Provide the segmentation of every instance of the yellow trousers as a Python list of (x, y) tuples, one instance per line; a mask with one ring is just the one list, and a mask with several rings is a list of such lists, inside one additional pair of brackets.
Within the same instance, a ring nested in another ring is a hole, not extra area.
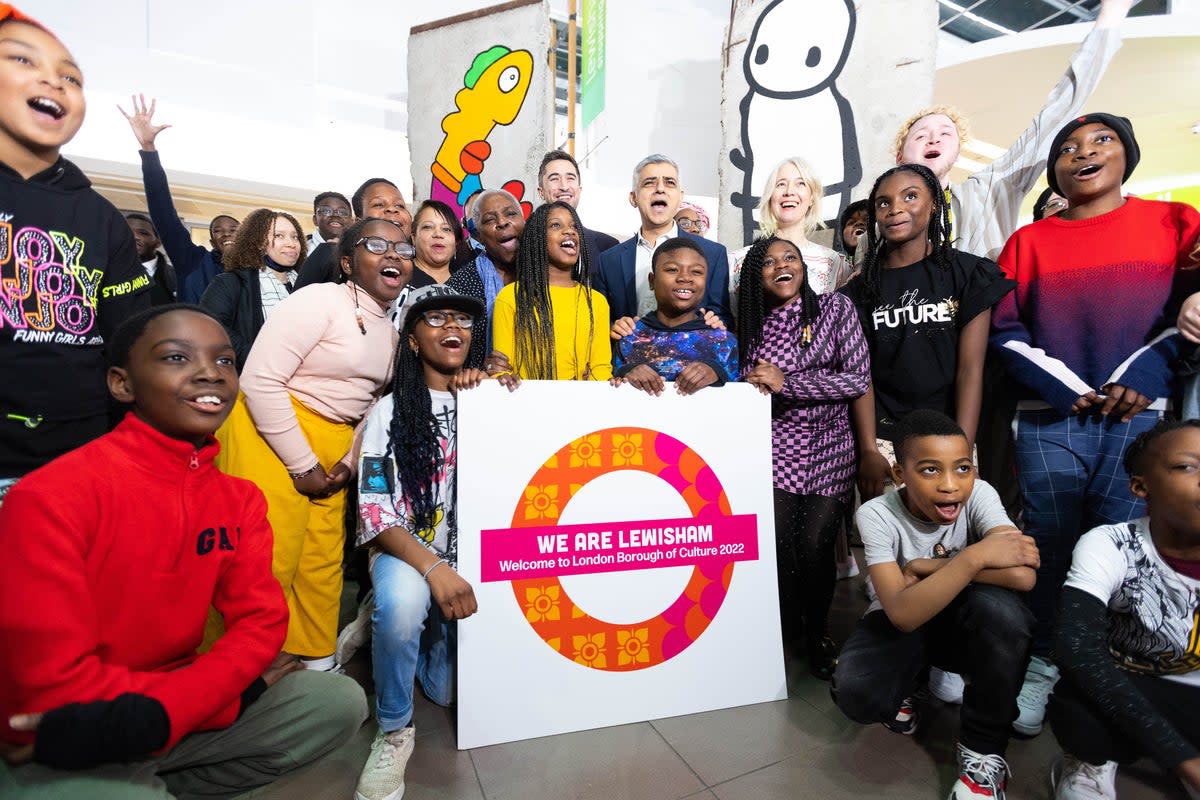
[[(296, 491), (285, 467), (257, 430), (241, 394), (231, 414), (216, 435), (222, 447), (216, 465), (227, 474), (252, 480), (266, 496), (268, 518), (274, 534), (273, 571), (285, 594), (290, 616), (284, 651), (306, 658), (318, 658), (334, 654), (343, 576), (345, 489), (326, 499), (310, 499)], [(328, 471), (352, 448), (354, 429), (350, 424), (329, 421), (292, 398), (292, 402), (301, 428), (323, 468)]]

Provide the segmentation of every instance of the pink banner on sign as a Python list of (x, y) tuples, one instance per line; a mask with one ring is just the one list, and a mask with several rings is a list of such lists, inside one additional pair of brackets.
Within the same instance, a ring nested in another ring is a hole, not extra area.
[(482, 582), (508, 581), (533, 578), (698, 565), (758, 559), (757, 517), (753, 514), (587, 524), (481, 530)]

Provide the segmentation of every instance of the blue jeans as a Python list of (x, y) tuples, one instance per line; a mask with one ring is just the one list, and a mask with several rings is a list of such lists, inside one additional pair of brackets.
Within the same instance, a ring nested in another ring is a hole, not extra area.
[(1189, 374), (1184, 377), (1182, 395), (1181, 419), (1193, 419), (1200, 418), (1200, 374)]
[(1123, 462), (1124, 452), (1137, 435), (1154, 426), (1160, 417), (1159, 411), (1144, 411), (1127, 424), (1095, 413), (1067, 417), (1053, 410), (1018, 411), (1013, 422), (1018, 476), (1024, 508), (1024, 532), (1035, 539), (1041, 554), (1036, 585), (1026, 599), (1036, 619), (1032, 650), (1035, 655), (1050, 656), (1060, 593), (1070, 566), (1073, 549), (1081, 535), (1097, 525), (1126, 522), (1145, 515), (1145, 504), (1131, 493)]
[(375, 591), (372, 619), (372, 652), (378, 723), (382, 731), (389, 732), (398, 730), (410, 724), (413, 712), (414, 678), (419, 678), (425, 695), (437, 705), (448, 706), (454, 698), (454, 657), (456, 649), (456, 625), (441, 621), (441, 616), (435, 608), (436, 628), (426, 632), (426, 622), (430, 621), (431, 595), (428, 584), (417, 571), (403, 561), (385, 553), (380, 553), (371, 559), (371, 573)]

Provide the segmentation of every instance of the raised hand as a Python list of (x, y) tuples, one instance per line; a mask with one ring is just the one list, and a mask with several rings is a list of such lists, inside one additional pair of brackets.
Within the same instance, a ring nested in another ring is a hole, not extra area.
[(156, 108), (156, 99), (152, 98), (148, 107), (143, 94), (131, 96), (133, 114), (129, 114), (118, 104), (117, 108), (127, 120), (143, 151), (151, 152), (155, 151), (155, 139), (162, 130), (171, 127), (169, 124), (155, 125), (152, 118)]

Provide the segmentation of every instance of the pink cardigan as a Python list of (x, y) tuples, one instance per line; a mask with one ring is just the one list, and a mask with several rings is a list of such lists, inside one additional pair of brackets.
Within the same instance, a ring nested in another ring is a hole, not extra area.
[(276, 307), (257, 336), (241, 376), (241, 389), (259, 432), (290, 472), (302, 472), (318, 461), (299, 424), (291, 402), (292, 397), (327, 420), (358, 425), (390, 380), (399, 335), (377, 301), (359, 289), (356, 294), (366, 332), (364, 336), (355, 316), (353, 284), (320, 283), (301, 288)]

